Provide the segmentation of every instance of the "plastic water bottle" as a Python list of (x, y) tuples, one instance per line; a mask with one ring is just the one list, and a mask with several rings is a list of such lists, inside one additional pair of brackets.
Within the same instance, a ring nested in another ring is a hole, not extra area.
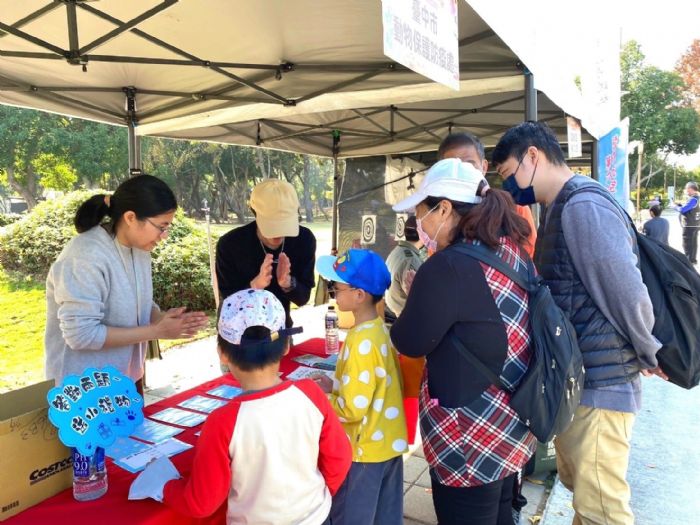
[(106, 493), (108, 486), (105, 462), (105, 449), (98, 447), (92, 456), (87, 456), (82, 454), (75, 448), (72, 449), (73, 464), (73, 492), (74, 498), (78, 501), (88, 501), (96, 499), (100, 497)]
[(337, 354), (339, 350), (338, 318), (337, 312), (335, 311), (335, 307), (330, 305), (325, 316), (325, 351), (327, 355)]

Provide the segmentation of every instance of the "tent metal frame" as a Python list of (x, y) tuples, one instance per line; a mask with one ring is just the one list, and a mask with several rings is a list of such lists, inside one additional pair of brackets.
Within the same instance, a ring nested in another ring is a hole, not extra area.
[[(179, 0), (164, 0), (129, 20), (120, 20), (81, 0), (54, 0), (12, 24), (0, 21), (0, 57), (46, 60), (63, 60), (86, 71), (91, 63), (113, 63), (174, 66), (186, 68), (199, 67), (218, 74), (226, 83), (201, 92), (185, 92), (153, 89), (137, 86), (92, 87), (76, 86), (38, 86), (0, 76), (0, 91), (20, 91), (69, 106), (89, 109), (97, 114), (122, 122), (128, 128), (129, 166), (132, 174), (141, 173), (140, 138), (135, 132), (140, 120), (160, 116), (176, 110), (185, 110), (186, 116), (204, 101), (221, 101), (213, 110), (233, 102), (252, 103), (270, 103), (291, 106), (358, 84), (379, 75), (414, 73), (403, 65), (391, 61), (370, 63), (304, 64), (285, 62), (277, 64), (261, 64), (214, 61), (197, 56), (139, 29), (139, 25), (177, 4)], [(258, 119), (255, 138), (230, 125), (218, 126), (226, 130), (254, 140), (255, 144), (273, 146), (275, 142), (295, 137), (328, 151), (334, 159), (335, 202), (341, 180), (337, 162), (341, 149), (341, 135), (367, 138), (368, 142), (353, 145), (342, 152), (346, 155), (372, 145), (383, 145), (400, 138), (429, 149), (439, 137), (435, 131), (445, 127), (449, 130), (456, 126), (478, 128), (487, 132), (480, 136), (490, 136), (503, 132), (507, 127), (492, 124), (464, 123), (458, 120), (468, 115), (483, 114), (522, 114), (527, 119), (537, 120), (537, 94), (532, 74), (517, 60), (460, 62), (460, 71), (525, 76), (525, 94), (483, 106), (458, 110), (451, 109), (405, 108), (392, 105), (379, 108), (357, 108), (351, 110), (352, 115), (321, 125), (288, 120)], [(272, 79), (281, 80), (283, 76), (305, 71), (347, 74), (349, 78), (333, 82), (295, 98), (289, 98), (260, 84)], [(92, 53), (102, 46), (127, 31), (170, 53), (180, 58), (162, 58), (142, 56), (124, 56)], [(64, 49), (23, 30), (25, 26), (62, 6), (65, 7), (68, 49)], [(80, 44), (77, 12), (78, 8), (116, 26), (87, 44)], [(123, 93), (125, 101), (123, 114), (66, 95), (91, 92)], [(42, 52), (4, 49), (1, 43), (7, 33), (41, 48)], [(137, 103), (139, 94), (169, 99), (159, 106), (139, 114)], [(459, 40), (459, 49), (496, 36), (492, 28)], [(422, 112), (438, 113), (440, 117), (421, 123), (413, 118)], [(544, 120), (555, 120), (565, 116), (562, 111), (546, 111)], [(346, 125), (358, 121), (367, 122), (373, 129), (356, 129)], [(334, 205), (333, 247), (337, 240), (337, 212)], [(514, 102), (522, 102), (522, 110), (501, 107)], [(235, 93), (246, 88), (254, 92), (244, 94)], [(241, 71), (253, 72), (245, 77)], [(388, 121), (388, 127), (378, 120)], [(201, 140), (216, 140), (215, 136)]]
[[(206, 60), (139, 29), (139, 25), (176, 4), (179, 0), (164, 0), (152, 8), (129, 20), (120, 20), (80, 0), (55, 0), (12, 24), (0, 21), (0, 45), (5, 32), (47, 50), (42, 52), (14, 51), (0, 48), (0, 57), (27, 58), (50, 60), (63, 60), (72, 65), (81, 66), (85, 72), (91, 62), (180, 66), (185, 67), (199, 67), (212, 71), (233, 82), (213, 90), (195, 93), (141, 88), (137, 86), (125, 86), (106, 88), (75, 86), (34, 86), (7, 78), (0, 79), (0, 91), (24, 91), (38, 97), (53, 99), (77, 107), (85, 107), (103, 114), (122, 119), (127, 126), (138, 124), (139, 119), (156, 116), (178, 109), (194, 106), (203, 101), (216, 100), (223, 102), (259, 102), (274, 103), (290, 106), (358, 84), (378, 75), (412, 71), (396, 62), (329, 64), (294, 64), (287, 62), (276, 64), (255, 64)], [(59, 93), (84, 92), (119, 92), (130, 93), (184, 99), (180, 101), (167, 103), (160, 107), (142, 114), (127, 111), (120, 115)], [(280, 80), (282, 76), (296, 71), (330, 72), (356, 74), (348, 79), (328, 85), (296, 98), (288, 98), (259, 84), (272, 78)], [(89, 53), (125, 32), (130, 32), (163, 49), (183, 57), (178, 59), (169, 58), (122, 56)], [(21, 28), (60, 7), (65, 6), (69, 49), (64, 49), (25, 31)], [(80, 46), (77, 9), (81, 9), (117, 26), (88, 44)], [(460, 69), (475, 72), (513, 74), (521, 68), (521, 64), (511, 61), (482, 62), (460, 62)], [(460, 40), (459, 46), (463, 47), (496, 36), (490, 29)], [(249, 79), (234, 73), (230, 69), (256, 71), (257, 75)], [(257, 92), (258, 96), (231, 94), (243, 87)]]

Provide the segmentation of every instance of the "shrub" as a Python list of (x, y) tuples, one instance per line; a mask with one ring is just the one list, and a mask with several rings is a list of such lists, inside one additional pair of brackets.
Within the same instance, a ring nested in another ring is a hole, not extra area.
[[(181, 306), (193, 309), (214, 309), (213, 293), (211, 288), (206, 234), (195, 225), (194, 221), (187, 219), (182, 211), (178, 210), (167, 240), (159, 244), (152, 254), (153, 266), (154, 300), (164, 309)], [(21, 220), (7, 227), (5, 233), (0, 236), (0, 264), (4, 269), (41, 280), (45, 279), (51, 265), (66, 244), (76, 233), (72, 220), (79, 205), (95, 193), (103, 193), (102, 189), (73, 192), (59, 199), (43, 202)]]
[(177, 232), (173, 231), (172, 238), (162, 243), (153, 251), (153, 278), (154, 298), (162, 309), (184, 306), (192, 310), (209, 310), (215, 307), (209, 267), (209, 256), (206, 233), (197, 228), (192, 220), (184, 218), (174, 221), (174, 230), (177, 223), (179, 230), (180, 239)]
[(83, 191), (71, 192), (63, 197), (53, 200), (41, 202), (22, 219), (9, 226), (0, 238), (0, 263), (6, 270), (16, 272), (44, 280), (50, 266), (66, 244), (76, 233), (73, 223), (73, 218), (80, 204), (98, 191)]
[(9, 225), (21, 219), (22, 215), (15, 213), (0, 213), (0, 227), (4, 227)]

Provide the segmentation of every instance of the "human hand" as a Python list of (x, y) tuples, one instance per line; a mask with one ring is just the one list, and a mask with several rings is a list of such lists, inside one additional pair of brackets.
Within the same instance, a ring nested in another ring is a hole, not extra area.
[(208, 317), (202, 312), (187, 312), (185, 307), (171, 309), (165, 312), (155, 324), (156, 337), (159, 339), (170, 339), (189, 338), (193, 336), (202, 328), (208, 324)]
[(279, 255), (276, 273), (277, 281), (281, 288), (291, 288), (291, 263), (289, 257), (283, 252)]
[(666, 381), (670, 380), (669, 379), (668, 376), (664, 373), (660, 367), (660, 366), (655, 367), (657, 368), (649, 369), (645, 369), (641, 370), (642, 375), (649, 377), (655, 375), (661, 378)]
[(416, 269), (410, 269), (404, 273), (403, 282), (402, 280), (402, 285), (406, 294), (409, 293), (415, 277), (416, 273)]
[(333, 386), (333, 381), (329, 377), (324, 374), (320, 374), (312, 379), (316, 382), (316, 383), (321, 389), (325, 393), (331, 393)]
[(266, 288), (271, 284), (272, 276), (273, 254), (267, 254), (264, 259), (261, 265), (259, 273), (250, 283), (250, 288), (261, 290)]

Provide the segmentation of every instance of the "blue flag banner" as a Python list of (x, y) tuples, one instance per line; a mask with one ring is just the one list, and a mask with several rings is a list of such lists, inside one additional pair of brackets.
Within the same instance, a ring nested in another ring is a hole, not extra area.
[(106, 367), (101, 369), (88, 368), (80, 376), (72, 375), (65, 377), (61, 386), (51, 389), (47, 395), (49, 406), (48, 416), (52, 424), (58, 428), (60, 441), (66, 446), (77, 448), (80, 453), (91, 457), (97, 447), (107, 448), (120, 436), (126, 437), (139, 425), (143, 422), (143, 399), (138, 393), (133, 381), (113, 367)]
[(628, 140), (628, 119), (624, 119), (618, 126), (599, 139), (597, 160), (598, 172), (598, 181), (611, 192), (624, 209), (628, 209), (630, 189), (629, 184), (629, 173), (627, 152)]

